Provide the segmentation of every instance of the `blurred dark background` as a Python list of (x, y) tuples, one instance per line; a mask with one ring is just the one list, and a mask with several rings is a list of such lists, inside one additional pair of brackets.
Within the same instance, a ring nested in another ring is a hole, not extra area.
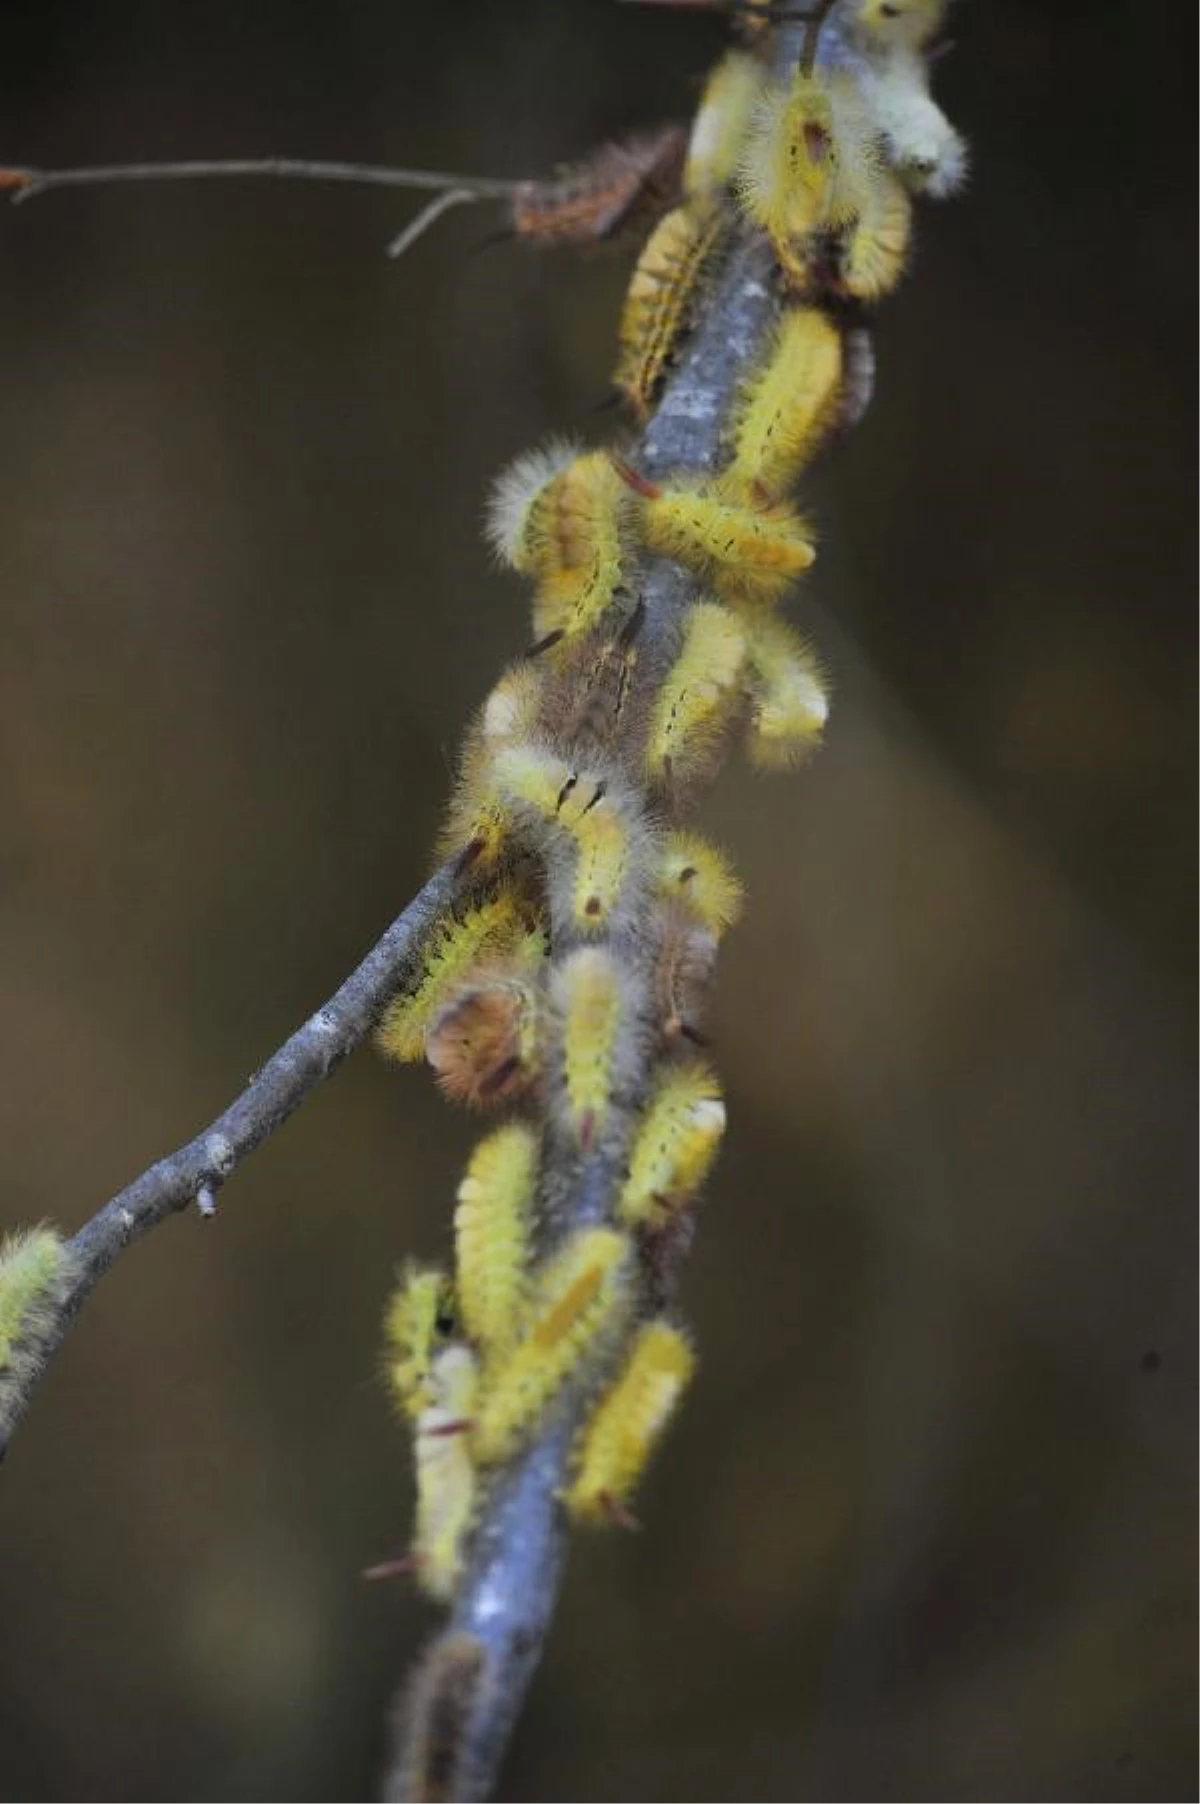
[[(879, 318), (877, 404), (806, 486), (823, 552), (798, 608), (837, 676), (828, 748), (804, 774), (766, 781), (732, 767), (702, 813), (745, 874), (751, 905), (724, 958), (716, 1029), (732, 1124), (684, 1290), (702, 1374), (642, 1497), (642, 1534), (577, 1540), (562, 1609), (504, 1780), (510, 1798), (1173, 1799), (1194, 1796), (1194, 302), (1193, 10), (1170, 3), (960, 5), (937, 91), (973, 146), (974, 178), (960, 203), (924, 210), (912, 275)], [(628, 250), (586, 258), (477, 246), (498, 221), (483, 209), (453, 215), (399, 266), (381, 253), (414, 204), (376, 191), (241, 183), (60, 193), (0, 214), (0, 812), (0, 1003), (10, 1044), (0, 1096), (1, 1220), (78, 1225), (114, 1190), (213, 1116), (266, 1053), (341, 979), (423, 877), (463, 720), (527, 632), (524, 591), (490, 570), (477, 523), (488, 478), (551, 429), (599, 434)], [(4, 1798), (361, 1799), (376, 1795), (387, 1700), (434, 1616), (415, 1596), (358, 1575), (404, 1546), (410, 1502), (406, 1449), (378, 1378), (378, 1318), (396, 1261), (445, 1249), (451, 1192), (474, 1132), (427, 1081), (361, 1054), (228, 1187), (215, 1225), (180, 1218), (133, 1252), (95, 1294), (0, 1476), (0, 1791)], [(309, 154), (517, 175), (546, 171), (618, 129), (688, 112), (723, 39), (719, 23), (588, 0), (448, 5), (45, 1), (4, 14), (0, 161), (49, 165), (190, 155)]]

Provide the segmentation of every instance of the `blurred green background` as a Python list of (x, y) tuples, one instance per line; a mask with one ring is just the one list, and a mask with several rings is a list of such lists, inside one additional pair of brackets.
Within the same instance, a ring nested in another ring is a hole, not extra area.
[[(642, 1498), (642, 1534), (577, 1541), (560, 1615), (504, 1780), (509, 1798), (1172, 1799), (1194, 1796), (1194, 554), (1193, 11), (1174, 4), (964, 4), (938, 92), (973, 144), (974, 178), (960, 203), (923, 211), (913, 273), (879, 319), (877, 404), (806, 485), (823, 551), (795, 611), (825, 651), (838, 686), (827, 749), (804, 774), (768, 781), (732, 767), (701, 814), (738, 860), (751, 904), (724, 957), (715, 1028), (731, 1126), (684, 1289), (702, 1374)], [(480, 245), (496, 216), (455, 214), (399, 266), (381, 254), (413, 205), (376, 191), (244, 184), (59, 193), (0, 215), (0, 812), (0, 1001), (10, 1043), (0, 1095), (1, 1219), (78, 1225), (114, 1190), (213, 1116), (268, 1051), (341, 980), (423, 876), (463, 721), (527, 631), (523, 590), (489, 569), (478, 520), (488, 478), (551, 429), (601, 434), (616, 315), (633, 248), (585, 258)], [(134, 1251), (95, 1294), (0, 1476), (0, 1795), (11, 1798), (366, 1799), (377, 1792), (387, 1700), (435, 1616), (414, 1594), (358, 1576), (404, 1546), (410, 1506), (406, 1450), (378, 1378), (378, 1319), (395, 1262), (445, 1250), (451, 1193), (474, 1131), (417, 1073), (360, 1054), (228, 1187), (215, 1225), (179, 1218)], [(721, 27), (596, 0), (436, 5), (46, 1), (5, 12), (0, 161), (54, 165), (145, 157), (301, 153), (519, 175), (546, 171), (618, 129), (690, 111)]]

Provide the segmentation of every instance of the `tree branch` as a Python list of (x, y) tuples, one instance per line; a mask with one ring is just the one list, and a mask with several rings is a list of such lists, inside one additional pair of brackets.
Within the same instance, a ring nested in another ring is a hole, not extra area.
[[(384, 1794), (389, 1800), (426, 1798), (480, 1799), (489, 1796), (551, 1623), (565, 1568), (566, 1521), (556, 1497), (564, 1488), (572, 1447), (595, 1399), (586, 1379), (562, 1394), (532, 1442), (494, 1483), (475, 1533), (471, 1559), (446, 1628), (429, 1645), (396, 1718), (396, 1744)], [(727, 265), (709, 293), (676, 371), (632, 455), (642, 473), (656, 478), (676, 471), (711, 472), (723, 461), (725, 422), (741, 381), (757, 361), (780, 314), (781, 302), (770, 246), (759, 232), (742, 226)], [(628, 1121), (625, 1140), (565, 1175), (555, 1168), (556, 1149), (547, 1147), (543, 1207), (553, 1204), (554, 1238), (612, 1219), (633, 1120)], [(695, 579), (673, 562), (651, 558), (644, 566), (639, 588), (646, 619), (639, 643), (654, 668), (678, 637), (680, 617), (696, 595)], [(777, 74), (792, 71), (813, 45), (810, 16), (778, 29), (772, 61)], [(819, 47), (820, 63), (854, 61), (834, 19), (826, 23)]]
[(418, 955), (430, 926), (461, 889), (466, 874), (459, 859), (440, 866), (343, 985), (273, 1054), (233, 1103), (193, 1140), (149, 1168), (113, 1198), (67, 1243), (70, 1273), (63, 1312), (39, 1349), (37, 1368), (8, 1402), (6, 1434), (0, 1440), (0, 1459), (26, 1413), (45, 1367), (60, 1347), (89, 1291), (127, 1248), (167, 1218), (196, 1202), (205, 1216), (214, 1213), (216, 1193), (243, 1160), (268, 1138), (369, 1033), (383, 1008)]

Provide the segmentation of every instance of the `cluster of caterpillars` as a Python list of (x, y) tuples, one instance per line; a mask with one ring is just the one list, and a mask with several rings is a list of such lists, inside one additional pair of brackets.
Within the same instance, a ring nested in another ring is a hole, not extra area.
[[(741, 7), (742, 41), (711, 75), (683, 157), (678, 200), (654, 227), (633, 272), (622, 319), (616, 385), (636, 422), (649, 418), (728, 248), (757, 228), (772, 244), (783, 302), (777, 326), (731, 408), (719, 470), (648, 478), (631, 444), (591, 449), (560, 441), (521, 459), (495, 484), (487, 524), (497, 555), (533, 585), (531, 651), (501, 677), (469, 731), (443, 849), (458, 859), (464, 894), (429, 937), (419, 966), (388, 1008), (377, 1039), (392, 1058), (428, 1061), (446, 1094), (475, 1108), (509, 1111), (474, 1150), (456, 1196), (453, 1272), (410, 1266), (387, 1315), (388, 1379), (414, 1437), (418, 1511), (411, 1563), (422, 1587), (442, 1600), (455, 1595), (487, 1488), (569, 1393), (581, 1422), (560, 1501), (576, 1522), (625, 1523), (646, 1461), (691, 1375), (695, 1356), (674, 1312), (675, 1275), (725, 1123), (720, 1087), (704, 1053), (703, 1010), (719, 941), (740, 908), (739, 884), (721, 854), (678, 822), (738, 735), (759, 766), (791, 766), (816, 747), (827, 717), (826, 681), (809, 647), (779, 616), (779, 602), (816, 556), (812, 529), (791, 500), (798, 478), (854, 405), (846, 341), (905, 267), (913, 194), (949, 194), (965, 173), (964, 146), (929, 94), (928, 53), (944, 0), (841, 0), (790, 80), (775, 79), (762, 55), (770, 6)], [(638, 170), (662, 186), (664, 160), (598, 158), (597, 237), (643, 196)], [(561, 1173), (606, 1172), (609, 1201), (583, 1225), (563, 1219)], [(670, 620), (647, 619), (648, 574), (666, 559), (686, 575), (690, 599)], [(561, 238), (586, 237), (588, 186), (582, 174), (566, 185)], [(553, 196), (541, 195), (528, 235), (555, 238)]]

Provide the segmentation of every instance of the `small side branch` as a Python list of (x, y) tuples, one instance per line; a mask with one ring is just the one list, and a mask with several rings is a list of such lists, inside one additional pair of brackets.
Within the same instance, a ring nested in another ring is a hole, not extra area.
[(438, 869), (336, 993), (277, 1050), (232, 1104), (189, 1143), (155, 1164), (114, 1197), (68, 1243), (73, 1275), (58, 1326), (42, 1347), (39, 1368), (11, 1404), (6, 1435), (0, 1442), (0, 1459), (28, 1408), (42, 1372), (65, 1338), (88, 1292), (128, 1247), (166, 1219), (195, 1202), (204, 1217), (214, 1214), (217, 1192), (234, 1171), (364, 1039), (417, 956), (433, 921), (454, 899), (463, 882), (461, 861), (453, 860)]

